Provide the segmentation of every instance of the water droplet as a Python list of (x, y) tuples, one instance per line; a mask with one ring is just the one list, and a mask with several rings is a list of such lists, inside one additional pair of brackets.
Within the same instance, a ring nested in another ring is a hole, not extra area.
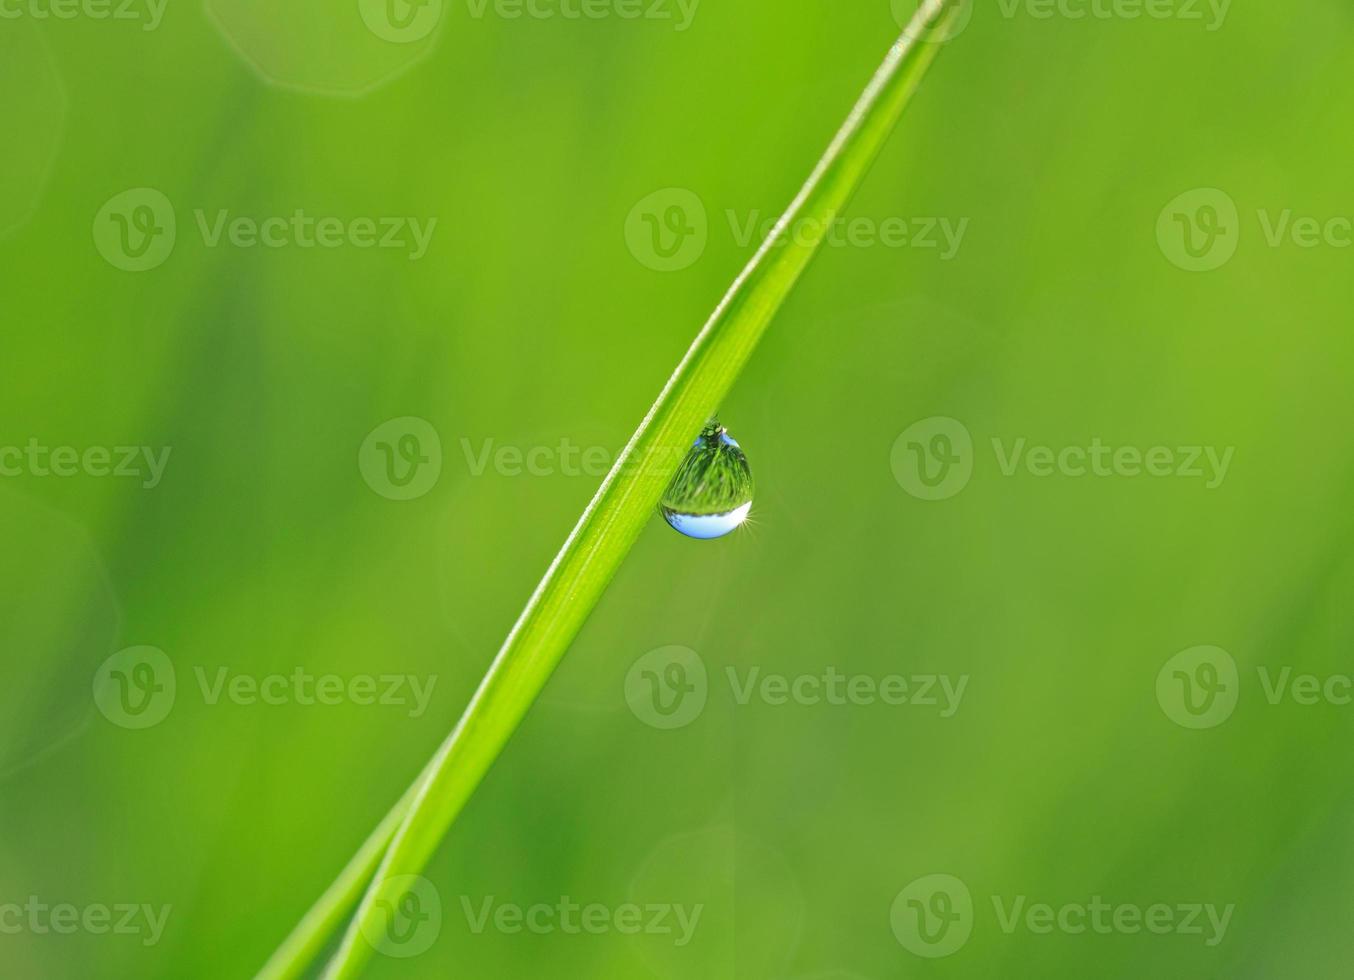
[(701, 432), (665, 492), (659, 509), (670, 526), (686, 536), (699, 539), (714, 539), (728, 534), (745, 522), (751, 507), (754, 484), (747, 458), (737, 443), (717, 420), (711, 420)]

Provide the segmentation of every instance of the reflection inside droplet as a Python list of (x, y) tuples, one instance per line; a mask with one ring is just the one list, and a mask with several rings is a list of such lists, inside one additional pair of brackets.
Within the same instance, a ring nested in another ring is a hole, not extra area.
[(725, 536), (744, 523), (750, 512), (753, 493), (753, 479), (747, 459), (740, 446), (717, 421), (712, 420), (704, 429), (679, 467), (661, 502), (660, 510), (669, 525), (688, 537), (706, 540)]

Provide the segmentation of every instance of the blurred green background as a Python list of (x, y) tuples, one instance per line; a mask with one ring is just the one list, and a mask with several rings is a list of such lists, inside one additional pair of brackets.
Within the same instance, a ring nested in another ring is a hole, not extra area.
[[(1066, 7), (982, 0), (942, 55), (847, 217), (965, 229), (957, 248), (851, 243), (823, 250), (721, 412), (759, 481), (751, 525), (719, 542), (686, 541), (655, 518), (544, 695), (426, 872), (441, 913), (418, 956), (376, 956), (371, 977), (882, 978), (1339, 976), (1347, 970), (1354, 805), (1347, 756), (1351, 489), (1350, 189), (1353, 12), (1347, 3), (1197, 5)], [(598, 480), (755, 244), (740, 231), (786, 205), (899, 29), (889, 1), (706, 0), (693, 12), (601, 2), (593, 19), (458, 0), (416, 8), (229, 0), (40, 19), (46, 0), (25, 0), (0, 19), (0, 261), (4, 326), (0, 334), (0, 975), (8, 977), (249, 977), (399, 795), (450, 727)], [(740, 695), (750, 676), (821, 677), (828, 669), (878, 685), (891, 675), (966, 684), (956, 706)], [(1002, 466), (1013, 448), (1168, 448), (1170, 476)], [(608, 909), (601, 934), (474, 928), (482, 907), (557, 905), (563, 898)], [(294, 217), (342, 219), (330, 248), (273, 223), (275, 248), (212, 235), (218, 219)], [(1104, 932), (1008, 920), (1017, 904), (1086, 907), (1097, 897), (1126, 913)], [(613, 916), (628, 902), (702, 908), (689, 942), (653, 929), (625, 935)], [(370, 246), (366, 229), (408, 217), (433, 230), (425, 251)], [(124, 446), (170, 452), (159, 479), (110, 473)], [(163, 928), (99, 929), (90, 908), (164, 910)], [(1193, 446), (1233, 453), (1223, 480), (1178, 473)], [(341, 678), (337, 704), (307, 703), (296, 672)], [(1177, 907), (1231, 908), (1223, 936)], [(81, 924), (61, 932), (34, 904), (74, 907)], [(1156, 904), (1172, 909), (1162, 934), (1129, 927)], [(431, 694), (386, 696), (385, 675), (412, 677)], [(924, 500), (918, 463), (952, 480)]]

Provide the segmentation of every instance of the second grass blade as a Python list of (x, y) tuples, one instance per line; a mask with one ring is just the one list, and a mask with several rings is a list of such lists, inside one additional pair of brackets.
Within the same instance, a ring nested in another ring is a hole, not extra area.
[[(421, 775), (392, 840), (324, 976), (332, 980), (356, 977), (373, 950), (366, 937), (383, 933), (392, 895), (382, 895), (383, 884), (420, 871), (521, 721), (656, 508), (667, 483), (694, 438), (728, 392), (769, 323), (793, 287), (874, 160), (939, 47), (922, 39), (942, 35), (964, 0), (925, 0), (903, 37), (893, 47), (799, 194), (700, 332), (549, 567), (458, 724)], [(314, 937), (293, 935), (289, 942), (297, 950), (314, 951)], [(334, 916), (312, 910), (309, 923), (331, 923)], [(273, 964), (288, 973), (295, 963)], [(346, 887), (329, 900), (346, 898)]]

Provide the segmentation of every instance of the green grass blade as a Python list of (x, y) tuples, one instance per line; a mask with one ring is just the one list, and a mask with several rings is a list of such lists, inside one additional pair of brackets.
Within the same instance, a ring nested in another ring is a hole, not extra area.
[(330, 980), (356, 977), (373, 950), (363, 935), (381, 933), (384, 913), (378, 901), (381, 882), (421, 870), (530, 707), (655, 510), (665, 488), (693, 440), (727, 394), (777, 310), (781, 306), (882, 147), (940, 45), (915, 40), (943, 31), (959, 9), (958, 0), (926, 0), (902, 38), (894, 45), (807, 182), (694, 341), (562, 547), (522, 613), (462, 717), (410, 793), (391, 814), (287, 943), (298, 958), (312, 956), (324, 940), (310, 934), (329, 929), (351, 898), (354, 883), (370, 874), (370, 851), (381, 846), (380, 835), (395, 823), (399, 826), (325, 975)]
[(320, 953), (329, 939), (339, 928), (370, 882), (425, 777), (431, 771), (429, 766), (365, 840), (335, 880), (309, 910), (256, 976), (254, 980), (298, 980)]

